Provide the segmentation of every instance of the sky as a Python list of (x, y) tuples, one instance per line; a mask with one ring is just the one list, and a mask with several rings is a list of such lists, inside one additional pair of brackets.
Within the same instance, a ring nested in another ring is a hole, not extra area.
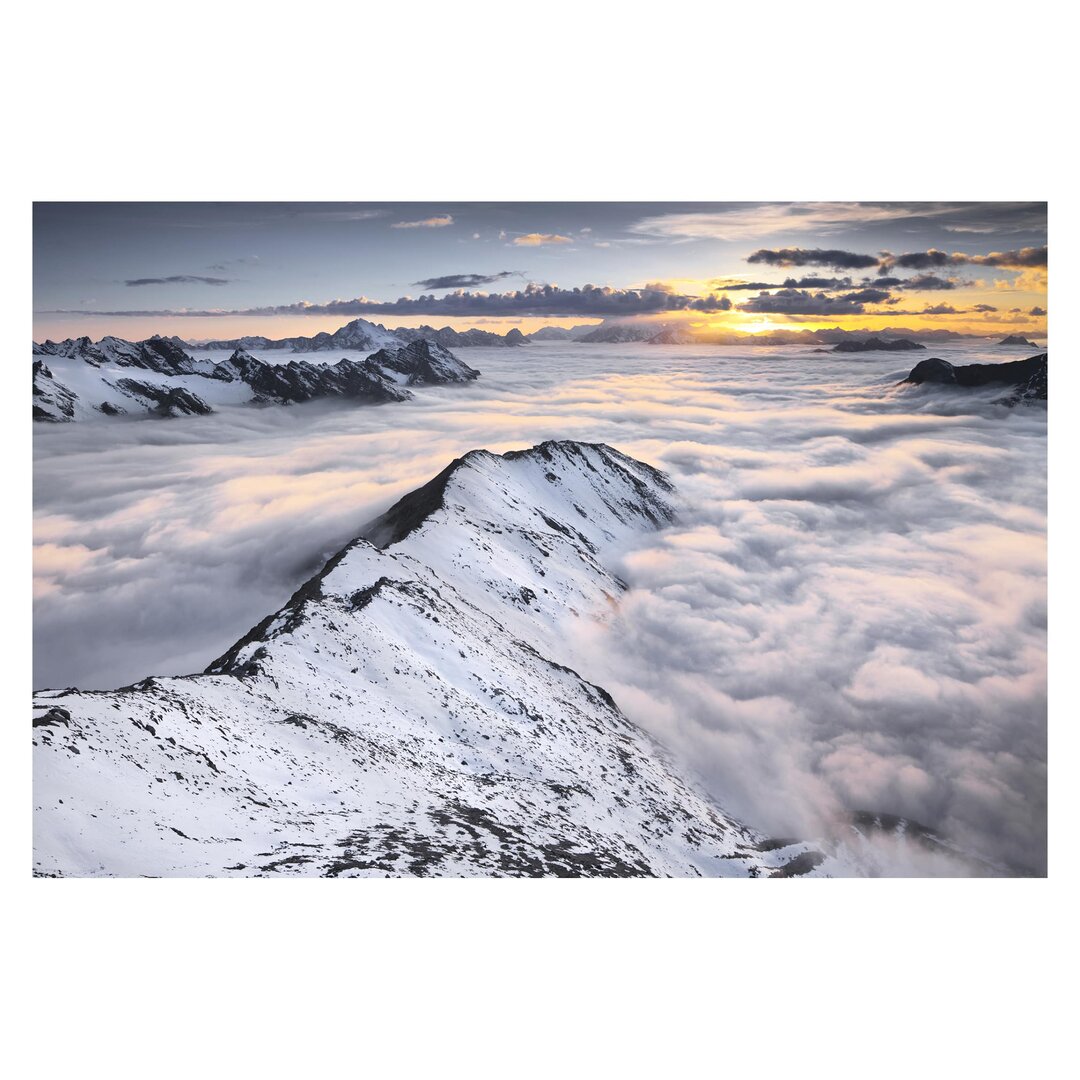
[(697, 329), (758, 333), (781, 329), (940, 328), (968, 334), (1046, 338), (1047, 218), (1045, 203), (629, 203), (145, 203), (36, 203), (34, 213), (34, 339), (114, 335), (136, 340), (159, 332), (195, 341), (255, 333), (278, 338), (333, 330), (358, 316), (392, 327), (432, 325), (505, 331), (633, 318), (688, 324)]

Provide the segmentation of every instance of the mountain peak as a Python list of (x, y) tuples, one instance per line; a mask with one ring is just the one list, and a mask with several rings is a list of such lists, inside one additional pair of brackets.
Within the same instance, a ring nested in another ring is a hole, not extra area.
[(768, 843), (723, 812), (650, 738), (624, 718), (612, 697), (566, 664), (566, 620), (597, 618), (624, 587), (603, 563), (612, 546), (671, 518), (670, 483), (658, 471), (603, 444), (554, 440), (504, 454), (473, 450), (395, 506), (411, 507), (418, 524), (386, 548), (359, 537), (200, 676), (145, 679), (114, 692), (44, 691), (35, 704), (36, 869), (40, 873), (67, 875), (660, 876), (765, 875), (812, 872), (828, 860), (802, 842)]
[[(441, 512), (485, 514), (497, 521), (537, 517), (550, 523), (552, 519), (542, 511), (529, 511), (527, 499), (531, 496), (545, 506), (557, 501), (577, 533), (582, 520), (588, 521), (591, 513), (614, 518), (624, 525), (630, 519), (655, 527), (672, 519), (674, 512), (666, 497), (674, 490), (665, 474), (604, 444), (565, 440), (549, 440), (529, 448), (496, 454), (484, 449), (474, 449), (455, 459), (431, 481), (406, 495), (363, 529), (361, 535), (382, 549), (399, 543)], [(524, 486), (537, 487), (539, 491), (510, 491)], [(447, 504), (448, 488), (456, 499)]]

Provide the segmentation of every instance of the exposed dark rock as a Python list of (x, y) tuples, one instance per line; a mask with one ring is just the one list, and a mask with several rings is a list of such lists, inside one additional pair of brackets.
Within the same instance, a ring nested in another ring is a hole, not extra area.
[(957, 381), (956, 370), (952, 364), (940, 358), (929, 358), (920, 362), (912, 370), (905, 381), (918, 384), (926, 382), (956, 385)]
[(407, 385), (435, 385), (475, 380), (480, 373), (462, 362), (444, 347), (426, 339), (419, 339), (400, 348), (392, 350), (382, 349), (368, 358), (368, 362), (406, 376)]
[(42, 360), (34, 360), (33, 365), (33, 376), (32, 391), (34, 400), (33, 409), (33, 419), (50, 422), (64, 422), (74, 419), (74, 404), (78, 395), (56, 380), (52, 372)]
[(1002, 404), (1014, 405), (1024, 401), (1047, 400), (1047, 352), (1026, 359), (998, 364), (978, 364), (955, 366), (940, 358), (929, 358), (915, 366), (904, 381), (912, 384), (935, 383), (969, 388), (992, 385), (1013, 386), (1016, 390), (1014, 394), (1000, 400)]
[(454, 460), (433, 479), (403, 497), (382, 515), (364, 527), (360, 535), (378, 547), (384, 548), (399, 542), (418, 528), (435, 512), (444, 506), (443, 497), (448, 481), (469, 455)]
[(769, 875), (770, 878), (787, 878), (807, 874), (825, 861), (825, 855), (817, 851), (807, 851), (801, 853), (774, 872)]
[(32, 725), (35, 728), (57, 726), (61, 724), (66, 726), (70, 726), (71, 715), (68, 710), (58, 706), (54, 706), (46, 711), (40, 716), (34, 717)]
[(908, 339), (900, 338), (889, 340), (873, 336), (865, 339), (859, 340), (846, 339), (833, 346), (832, 353), (852, 353), (872, 351), (900, 351), (923, 350), (926, 346)]
[[(413, 397), (407, 387), (472, 381), (480, 375), (439, 344), (422, 338), (403, 345), (385, 329), (357, 320), (334, 334), (304, 340), (308, 345), (319, 339), (344, 342), (342, 348), (388, 340), (392, 345), (362, 359), (344, 358), (333, 364), (294, 359), (282, 364), (265, 363), (239, 344), (228, 359), (216, 364), (189, 356), (178, 338), (153, 337), (137, 344), (108, 336), (95, 343), (86, 337), (56, 343), (49, 341), (34, 347), (35, 357), (52, 356), (79, 361), (100, 370), (101, 391), (113, 390), (137, 403), (131, 408), (108, 396), (92, 407), (107, 416), (144, 411), (157, 416), (212, 413), (212, 406), (191, 388), (191, 381), (183, 385), (132, 378), (115, 378), (115, 368), (140, 369), (170, 378), (190, 377), (207, 380), (207, 397), (213, 402), (213, 383), (243, 383), (252, 390), (252, 403), (291, 404), (329, 397), (341, 397), (369, 403), (399, 402)], [(56, 378), (41, 358), (34, 361), (34, 419), (61, 422), (76, 419), (76, 394)]]
[(306, 361), (290, 361), (284, 364), (268, 364), (252, 356), (243, 349), (237, 349), (227, 360), (215, 366), (210, 377), (231, 381), (238, 380), (251, 387), (257, 401), (283, 404), (303, 402), (330, 396), (364, 399), (376, 403), (407, 400), (411, 394), (388, 379), (379, 365), (372, 358), (356, 361), (344, 358), (335, 364), (316, 364)]
[(150, 411), (166, 417), (181, 415), (209, 415), (214, 411), (208, 404), (195, 394), (181, 386), (164, 386), (128, 378), (123, 378), (116, 381), (115, 386), (127, 395), (150, 402)]

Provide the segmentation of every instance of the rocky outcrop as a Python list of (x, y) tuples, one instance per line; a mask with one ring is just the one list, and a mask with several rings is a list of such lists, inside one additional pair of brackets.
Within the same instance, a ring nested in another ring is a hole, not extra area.
[[(210, 415), (214, 410), (203, 399), (183, 386), (168, 386), (130, 378), (120, 378), (111, 384), (144, 410), (162, 417), (173, 417), (183, 415)], [(97, 408), (107, 415), (117, 415), (121, 410), (106, 400)]]
[(388, 377), (382, 367), (370, 358), (360, 361), (344, 358), (334, 364), (315, 364), (304, 361), (290, 361), (284, 364), (269, 364), (259, 360), (242, 349), (237, 349), (227, 361), (215, 366), (209, 377), (242, 382), (251, 388), (254, 403), (292, 404), (328, 397), (341, 397), (379, 403), (408, 400), (412, 395)]
[(50, 341), (34, 345), (34, 355), (49, 355), (67, 359), (80, 360), (94, 367), (106, 365), (136, 368), (172, 376), (194, 373), (197, 367), (196, 362), (186, 353), (184, 344), (180, 339), (155, 336), (140, 342), (132, 342), (107, 335), (96, 343), (84, 336), (76, 339), (67, 339), (58, 343)]
[(903, 382), (911, 384), (934, 384), (965, 388), (992, 386), (1010, 386), (1015, 388), (1013, 393), (999, 401), (1008, 405), (1047, 400), (1047, 352), (1023, 360), (994, 364), (978, 364), (955, 366), (941, 358), (928, 358), (915, 366)]
[(880, 337), (872, 336), (865, 339), (846, 339), (837, 343), (831, 351), (835, 353), (854, 353), (874, 351), (901, 351), (924, 350), (926, 346), (906, 338), (886, 339)]
[(51, 370), (41, 359), (33, 361), (33, 418), (37, 421), (60, 422), (73, 420), (76, 396), (70, 389), (56, 381)]
[(457, 358), (446, 348), (426, 339), (420, 339), (400, 348), (391, 350), (381, 350), (368, 358), (368, 362), (405, 377), (405, 383), (409, 386), (438, 385), (476, 380), (480, 373)]

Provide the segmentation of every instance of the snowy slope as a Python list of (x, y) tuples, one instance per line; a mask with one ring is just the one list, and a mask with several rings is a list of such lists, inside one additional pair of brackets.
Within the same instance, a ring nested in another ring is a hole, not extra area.
[(35, 420), (62, 422), (128, 414), (162, 416), (210, 413), (221, 407), (248, 404), (289, 404), (324, 397), (343, 397), (363, 403), (381, 403), (406, 400), (413, 395), (407, 387), (471, 381), (480, 375), (442, 346), (422, 340), (405, 345), (395, 340), (371, 356), (344, 357), (335, 362), (289, 356), (271, 364), (238, 347), (224, 360), (192, 356), (174, 340), (156, 337), (136, 343), (108, 337), (95, 344), (86, 337), (34, 346), (33, 389)]
[(804, 844), (766, 841), (714, 805), (648, 736), (625, 720), (608, 694), (573, 671), (559, 645), (568, 619), (599, 617), (623, 588), (604, 563), (620, 545), (672, 518), (671, 486), (662, 474), (605, 446), (563, 442), (498, 456), (475, 450), (397, 504), (200, 676), (149, 679), (113, 692), (43, 691), (35, 699), (35, 868), (37, 873), (73, 875), (695, 875), (772, 876), (846, 871), (843, 865)]

